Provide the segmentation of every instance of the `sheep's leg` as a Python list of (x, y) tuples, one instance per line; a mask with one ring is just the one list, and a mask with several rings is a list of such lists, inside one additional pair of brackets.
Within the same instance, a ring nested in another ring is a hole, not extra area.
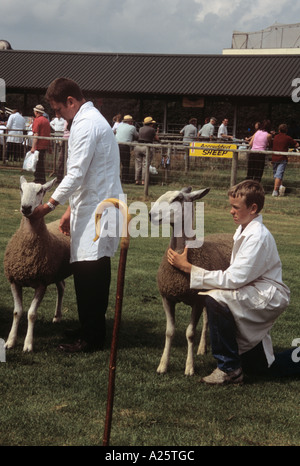
[(185, 370), (185, 375), (190, 376), (194, 375), (194, 354), (193, 356), (194, 348), (194, 343), (196, 328), (199, 321), (202, 310), (201, 305), (199, 308), (199, 303), (197, 303), (192, 306), (191, 319), (186, 331), (186, 336), (188, 348), (187, 353), (186, 365)]
[(17, 333), (20, 320), (23, 313), (22, 296), (22, 287), (13, 283), (11, 285), (11, 290), (14, 302), (13, 321), (11, 329), (6, 343), (5, 346), (8, 349), (14, 347), (15, 344), (17, 339)]
[(197, 355), (203, 355), (207, 353), (207, 344), (208, 328), (208, 324), (207, 311), (205, 307), (203, 309), (203, 320), (202, 331), (200, 341), (198, 348)]
[(63, 281), (61, 281), (56, 283), (57, 291), (57, 298), (55, 314), (53, 319), (53, 323), (57, 323), (61, 321), (62, 315), (62, 305), (65, 287), (65, 282)]
[(24, 352), (31, 352), (33, 349), (33, 333), (35, 321), (36, 320), (37, 310), (45, 294), (47, 286), (41, 285), (35, 290), (34, 298), (30, 306), (28, 313), (28, 327), (23, 349)]
[(172, 342), (175, 332), (175, 303), (170, 302), (166, 298), (162, 298), (163, 306), (165, 311), (166, 319), (165, 347), (164, 348), (160, 363), (157, 369), (157, 373), (166, 373), (167, 371), (170, 355), (170, 351)]

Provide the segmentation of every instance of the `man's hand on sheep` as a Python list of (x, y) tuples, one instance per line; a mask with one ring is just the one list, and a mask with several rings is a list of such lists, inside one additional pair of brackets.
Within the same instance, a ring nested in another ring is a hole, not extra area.
[(187, 259), (188, 248), (186, 246), (182, 254), (179, 254), (170, 248), (169, 247), (167, 255), (168, 261), (172, 266), (173, 266), (183, 271), (183, 272), (190, 273), (191, 271), (192, 264), (189, 263)]
[(43, 217), (48, 214), (51, 210), (48, 206), (47, 204), (41, 204), (35, 208), (30, 217), (33, 220), (37, 220)]

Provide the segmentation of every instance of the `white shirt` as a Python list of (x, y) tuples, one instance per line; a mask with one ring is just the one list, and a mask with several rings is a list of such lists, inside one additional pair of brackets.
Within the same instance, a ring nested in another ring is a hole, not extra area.
[[(116, 226), (116, 209), (111, 207), (103, 215), (101, 221), (101, 232), (100, 239), (94, 243), (95, 231), (95, 210), (100, 202), (108, 198), (118, 198), (123, 194), (119, 174), (120, 162), (118, 145), (111, 128), (106, 120), (91, 102), (85, 102), (74, 117), (71, 128), (68, 146), (67, 173), (51, 197), (62, 205), (69, 199), (71, 210), (71, 261), (96, 260), (103, 256), (112, 257), (118, 248), (119, 236)], [(107, 227), (112, 235), (107, 234)]]
[(125, 122), (123, 122), (117, 127), (116, 132), (116, 141), (117, 139), (118, 143), (131, 142), (138, 139), (138, 133), (135, 127), (135, 126), (132, 125)]
[(220, 138), (222, 138), (222, 135), (226, 135), (227, 137), (228, 133), (227, 126), (226, 126), (222, 123), (219, 128), (218, 131), (217, 137)]
[(66, 121), (62, 118), (55, 117), (50, 123), (51, 128), (56, 132), (63, 132), (64, 130), (65, 122)]
[(262, 222), (261, 214), (247, 225), (243, 232), (240, 225), (233, 238), (234, 242), (230, 265), (225, 271), (207, 271), (192, 265), (190, 284), (191, 288), (210, 290), (199, 294), (208, 294), (220, 303), (228, 305), (235, 319), (237, 327), (237, 338), (240, 354), (249, 350), (262, 341), (265, 352), (269, 365), (274, 361), (274, 357), (271, 339), (269, 332), (275, 320), (287, 306), (289, 302), (290, 291), (282, 281), (282, 272), (281, 263), (274, 238)]
[(23, 116), (18, 112), (11, 114), (8, 119), (6, 127), (6, 128), (11, 131), (8, 131), (9, 136), (7, 138), (7, 142), (18, 143), (22, 143), (24, 139), (17, 137), (12, 136), (14, 135), (19, 135), (19, 136), (23, 135), (23, 130), (25, 130), (26, 124), (26, 122)]
[(1, 124), (0, 124), (0, 145), (3, 145), (4, 143), (4, 137), (2, 136), (1, 135), (4, 134), (5, 130), (6, 130), (6, 126)]
[(117, 129), (120, 124), (122, 124), (122, 122), (115, 122), (112, 128), (112, 129), (115, 135)]
[(210, 122), (206, 124), (200, 129), (199, 134), (200, 136), (209, 138), (210, 137), (213, 135), (214, 131), (214, 125)]
[(197, 134), (197, 128), (192, 124), (187, 124), (180, 132), (182, 135), (183, 133), (183, 141), (186, 142), (193, 142), (196, 140)]

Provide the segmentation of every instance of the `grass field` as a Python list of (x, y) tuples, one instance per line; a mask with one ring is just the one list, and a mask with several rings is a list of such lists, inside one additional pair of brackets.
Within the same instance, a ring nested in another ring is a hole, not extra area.
[[(177, 332), (174, 340), (169, 371), (164, 377), (156, 373), (164, 344), (165, 318), (156, 283), (156, 274), (162, 254), (168, 243), (168, 238), (131, 238), (128, 253), (122, 319), (117, 360), (116, 387), (110, 444), (116, 446), (299, 446), (299, 379), (286, 379), (248, 378), (243, 386), (210, 387), (200, 383), (200, 379), (216, 366), (210, 354), (195, 358), (195, 377), (184, 377), (186, 350), (185, 330), (189, 319), (189, 309), (183, 305), (178, 306), (176, 317)], [(35, 348), (33, 354), (23, 354), (22, 349), (27, 323), (24, 314), (20, 328), (17, 346), (6, 353), (6, 363), (0, 363), (0, 446), (98, 446), (102, 444), (107, 396), (108, 367), (115, 302), (117, 270), (119, 255), (115, 255), (113, 266), (110, 302), (107, 316), (108, 340), (104, 351), (92, 354), (64, 355), (57, 350), (65, 329), (77, 326), (77, 312), (72, 277), (67, 280), (62, 324), (52, 324), (55, 304), (55, 287), (50, 285), (39, 311), (34, 334)], [(283, 266), (284, 280), (292, 290), (290, 307), (280, 316), (272, 331), (273, 343), (276, 351), (290, 347), (293, 339), (300, 337), (299, 280), (300, 225), (299, 197), (291, 195), (276, 200), (267, 194), (264, 212), (264, 220), (276, 239)], [(1, 262), (8, 239), (20, 223), (18, 172), (0, 171)], [(225, 189), (212, 188), (205, 200), (205, 234), (219, 231), (234, 232), (235, 228), (229, 213)], [(0, 276), (1, 295), (0, 308), (0, 338), (6, 339), (12, 322), (12, 297), (2, 269)], [(167, 189), (178, 189), (192, 182), (194, 189), (205, 187), (196, 185), (196, 177), (187, 179), (182, 178), (170, 186), (150, 185), (148, 205)], [(143, 199), (142, 187), (125, 185), (124, 189), (129, 202)], [(65, 209), (61, 206), (46, 219), (58, 218)], [(32, 296), (32, 290), (25, 290), (24, 297), (27, 308)], [(197, 337), (200, 337), (200, 324)]]

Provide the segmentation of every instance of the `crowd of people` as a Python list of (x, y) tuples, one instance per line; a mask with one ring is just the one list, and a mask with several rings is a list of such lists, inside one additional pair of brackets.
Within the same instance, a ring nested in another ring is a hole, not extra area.
[[(261, 122), (256, 122), (254, 126), (254, 135), (245, 137), (244, 140), (249, 146), (247, 169), (246, 179), (251, 179), (261, 182), (268, 154), (264, 151), (272, 151), (272, 156), (271, 161), (273, 170), (274, 186), (272, 196), (276, 197), (284, 195), (285, 189), (282, 183), (287, 163), (288, 163), (288, 156), (283, 154), (276, 154), (279, 152), (287, 152), (291, 149), (296, 149), (300, 146), (297, 140), (300, 136), (296, 130), (295, 132), (296, 125), (280, 124), (277, 132), (272, 130), (271, 121), (266, 119)], [(215, 125), (217, 121), (215, 117), (205, 119), (204, 125), (198, 130), (196, 118), (191, 118), (188, 124), (183, 127), (180, 132), (183, 136), (183, 144), (188, 145), (192, 142), (204, 140), (207, 141), (234, 141), (233, 135), (228, 135), (228, 119), (224, 118), (215, 135), (216, 131)]]
[(276, 197), (284, 195), (285, 189), (283, 185), (283, 178), (288, 159), (287, 155), (282, 154), (278, 154), (275, 152), (288, 152), (290, 148), (296, 149), (300, 144), (288, 134), (288, 126), (284, 124), (279, 125), (278, 133), (275, 133), (272, 129), (270, 120), (264, 120), (261, 122), (255, 122), (255, 132), (249, 139), (249, 146), (251, 150), (248, 156), (247, 179), (253, 179), (261, 182), (265, 166), (266, 159), (266, 155), (265, 151), (272, 150), (272, 158), (271, 160), (273, 169), (274, 185), (272, 196)]
[[(117, 115), (113, 127), (116, 138), (119, 145), (121, 165), (122, 165), (121, 178), (122, 182), (125, 183), (129, 181), (130, 155), (131, 149), (129, 145), (124, 143), (137, 141), (138, 144), (134, 147), (135, 165), (135, 183), (138, 185), (143, 184), (144, 186), (147, 166), (146, 157), (147, 147), (141, 143), (152, 144), (159, 141), (158, 126), (156, 129), (156, 121), (150, 116), (144, 118), (143, 125), (138, 131), (134, 125), (134, 121), (132, 115), (125, 115), (122, 121), (120, 115)], [(153, 151), (150, 146), (148, 165), (151, 161), (153, 156)]]
[[(52, 147), (49, 139), (41, 139), (41, 137), (49, 138), (50, 135), (61, 136), (68, 139), (70, 131), (70, 124), (63, 119), (55, 117), (50, 121), (48, 116), (43, 106), (39, 104), (33, 108), (34, 119), (28, 123), (18, 109), (14, 109), (6, 120), (2, 111), (0, 115), (0, 142), (3, 148), (3, 132), (9, 133), (6, 139), (6, 163), (10, 161), (21, 161), (27, 150), (40, 152), (35, 174), (35, 181), (45, 183), (45, 155)], [(300, 146), (297, 140), (300, 135), (295, 133), (296, 124), (280, 124), (277, 132), (273, 131), (270, 120), (263, 120), (254, 124), (254, 131), (251, 136), (247, 135), (244, 140), (249, 146), (246, 179), (253, 179), (261, 182), (267, 158), (265, 151), (273, 151), (271, 160), (273, 169), (274, 184), (272, 196), (276, 197), (284, 195), (283, 179), (288, 160), (288, 156), (276, 154), (276, 152), (288, 152), (291, 148), (295, 149)], [(111, 126), (119, 146), (121, 169), (121, 182), (126, 183), (130, 182), (130, 160), (132, 149), (127, 143), (134, 142), (138, 143), (133, 150), (135, 161), (135, 181), (137, 185), (145, 183), (146, 165), (146, 149), (145, 143), (152, 144), (159, 141), (158, 125), (151, 117), (146, 117), (143, 122), (143, 126), (138, 129), (132, 116), (117, 114), (114, 118)], [(198, 123), (197, 118), (192, 117), (180, 131), (182, 137), (183, 145), (189, 146), (191, 142), (203, 141), (228, 142), (235, 141), (234, 136), (228, 133), (228, 118), (224, 118), (217, 129), (216, 124), (218, 120), (214, 117), (206, 118), (202, 127)], [(66, 144), (60, 141), (59, 146), (56, 170), (57, 182), (61, 182), (65, 172)], [(149, 162), (151, 162), (154, 150), (150, 147), (149, 154)], [(33, 138), (23, 138), (26, 134)]]

